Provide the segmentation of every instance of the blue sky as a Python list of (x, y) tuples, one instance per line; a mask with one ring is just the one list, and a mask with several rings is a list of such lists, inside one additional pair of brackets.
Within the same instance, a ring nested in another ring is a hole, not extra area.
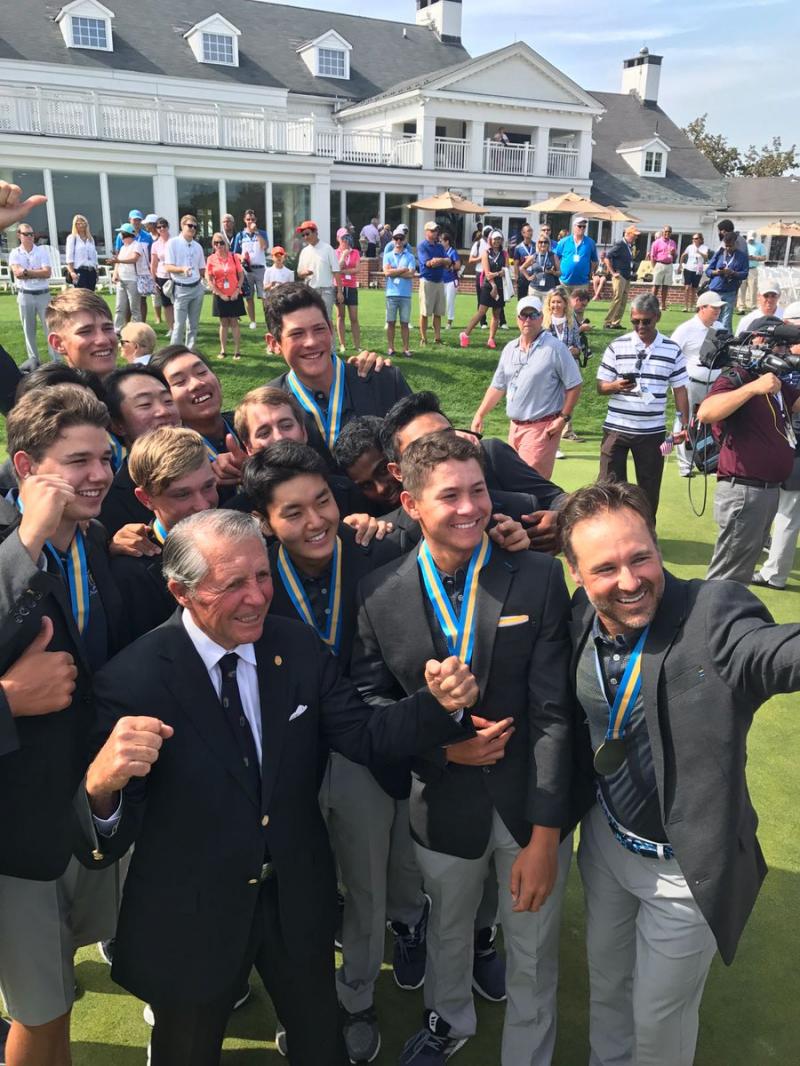
[[(750, 143), (760, 146), (777, 134), (785, 144), (800, 143), (800, 90), (796, 71), (800, 60), (800, 0), (591, 0), (571, 0), (561, 5), (549, 0), (463, 0), (462, 40), (471, 55), (493, 50), (520, 38), (587, 90), (619, 91), (622, 60), (636, 54), (643, 44), (664, 57), (659, 104), (680, 126), (706, 111), (710, 129), (727, 137), (734, 145), (745, 150)], [(379, 10), (373, 0), (283, 0), (291, 5), (357, 14), (388, 15), (399, 21), (414, 21), (415, 0), (396, 0)]]

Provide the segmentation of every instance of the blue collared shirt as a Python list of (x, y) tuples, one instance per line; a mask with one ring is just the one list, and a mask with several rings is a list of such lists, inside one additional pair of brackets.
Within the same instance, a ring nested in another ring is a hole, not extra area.
[[(729, 252), (723, 247), (716, 252), (706, 268), (705, 272), (711, 279), (709, 286), (709, 290), (721, 293), (729, 293), (737, 291), (742, 281), (747, 278), (749, 271), (748, 255), (737, 249)], [(727, 266), (735, 272), (733, 277), (713, 275), (713, 271)]]
[[(416, 270), (416, 261), (412, 252), (406, 247), (399, 254), (392, 244), (385, 249), (383, 256), (383, 267), (388, 266), (393, 269), (402, 268)], [(394, 276), (386, 278), (385, 294), (389, 296), (402, 297), (412, 297), (412, 279)]]
[(442, 282), (444, 275), (444, 267), (431, 268), (427, 266), (428, 260), (432, 258), (446, 258), (446, 253), (442, 244), (438, 242), (431, 242), (426, 239), (422, 241), (418, 247), (417, 252), (419, 263), (419, 273), (423, 279), (434, 282)]

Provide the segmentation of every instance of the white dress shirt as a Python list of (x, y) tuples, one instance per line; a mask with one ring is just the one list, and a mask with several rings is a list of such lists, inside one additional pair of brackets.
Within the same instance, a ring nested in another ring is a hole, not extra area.
[(90, 238), (85, 239), (75, 234), (68, 234), (66, 241), (65, 261), (71, 264), (76, 271), (82, 267), (86, 267), (97, 270), (98, 260), (94, 239)]
[(201, 274), (205, 266), (205, 257), (201, 245), (195, 240), (188, 241), (182, 236), (170, 238), (167, 244), (164, 261), (167, 265), (183, 267), (187, 266), (191, 269), (185, 274), (169, 273), (176, 285), (192, 285), (200, 280)]
[[(25, 270), (37, 270), (52, 267), (49, 247), (34, 245), (29, 253), (21, 246), (12, 250), (9, 255), (9, 267), (17, 266)], [(49, 279), (44, 277), (28, 278), (15, 278), (15, 283), (18, 291), (31, 293), (35, 292), (42, 293), (49, 291)]]

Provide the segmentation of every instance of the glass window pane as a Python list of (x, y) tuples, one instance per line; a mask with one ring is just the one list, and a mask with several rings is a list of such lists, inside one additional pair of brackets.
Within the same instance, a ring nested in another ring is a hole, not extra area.
[[(266, 213), (265, 182), (226, 181), (226, 211), (234, 216), (236, 230), (240, 230), (244, 226), (243, 217), (246, 210), (251, 210), (255, 211), (259, 227), (266, 228)], [(267, 234), (270, 239), (273, 235)]]
[(320, 48), (318, 60), (318, 71), (321, 76), (328, 76), (344, 78), (346, 73), (345, 66), (345, 55), (343, 51), (334, 49)]
[(104, 49), (108, 47), (106, 22), (102, 19), (72, 16), (73, 45), (77, 47), (83, 47)]
[(371, 219), (379, 215), (379, 194), (370, 192), (356, 192), (348, 190), (346, 200), (348, 223), (352, 222), (355, 228), (355, 238), (357, 242), (362, 229)]
[(211, 180), (179, 178), (177, 181), (178, 209), (179, 220), (184, 214), (193, 214), (198, 220), (198, 229), (196, 237), (208, 254), (211, 247), (211, 237), (217, 228), (217, 218), (219, 210), (219, 186), (217, 180)]
[(301, 247), (301, 241), (294, 231), (301, 222), (310, 218), (311, 186), (277, 183), (273, 183), (273, 233), (271, 237), (275, 244), (281, 245), (289, 254), (297, 255)]
[[(39, 170), (26, 170), (6, 169), (0, 166), (0, 179), (19, 186), (25, 198), (31, 195), (44, 194), (43, 172)], [(42, 243), (49, 244), (49, 239), (47, 215), (45, 205), (33, 209), (25, 219), (34, 231), (36, 243)], [(0, 232), (0, 249), (5, 255), (19, 244), (16, 235), (16, 223), (8, 229)]]
[(77, 213), (86, 216), (99, 253), (103, 245), (103, 231), (100, 198), (100, 185), (99, 176), (95, 173), (62, 172), (52, 171), (53, 195), (56, 216), (58, 243), (61, 253), (64, 254), (67, 235), (71, 233), (73, 218)]
[(155, 211), (154, 200), (153, 178), (145, 175), (118, 175), (108, 174), (108, 180), (111, 226), (115, 229), (123, 223), (128, 221), (130, 210), (140, 210), (144, 216)]
[(335, 237), (336, 231), (341, 227), (341, 190), (332, 190), (330, 194), (330, 224), (331, 228), (330, 243), (335, 247), (337, 242)]
[(227, 35), (208, 33), (203, 33), (203, 56), (205, 62), (230, 65), (234, 64), (233, 45), (233, 38)]

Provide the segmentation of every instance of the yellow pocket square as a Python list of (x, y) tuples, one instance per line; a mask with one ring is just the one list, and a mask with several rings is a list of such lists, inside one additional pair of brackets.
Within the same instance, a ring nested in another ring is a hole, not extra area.
[(529, 615), (524, 614), (522, 615), (513, 615), (501, 616), (498, 623), (498, 628), (514, 626), (523, 624), (529, 622)]

